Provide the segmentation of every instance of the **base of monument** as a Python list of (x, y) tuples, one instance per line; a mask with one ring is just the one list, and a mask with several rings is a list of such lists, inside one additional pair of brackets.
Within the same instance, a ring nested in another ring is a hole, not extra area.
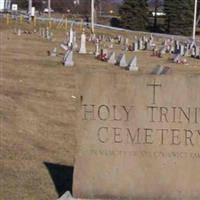
[(67, 192), (66, 192), (58, 199), (56, 200), (84, 200), (79, 198), (74, 198), (68, 190)]
[(56, 200), (70, 200), (74, 199), (69, 191), (65, 192), (59, 199)]
[[(58, 199), (56, 200), (92, 200), (90, 199), (84, 199), (78, 198), (74, 198), (68, 190), (67, 192), (66, 192)], [(108, 199), (94, 199), (97, 200), (110, 200)]]
[(108, 199), (110, 198), (106, 199), (88, 199), (74, 198), (68, 190), (67, 192), (66, 192), (58, 199), (56, 200), (120, 200), (118, 199), (123, 200), (121, 199), (128, 200), (198, 200), (200, 199), (199, 197), (197, 198), (198, 197), (186, 198), (180, 198), (182, 197), (178, 198), (180, 197), (174, 198), (169, 198), (165, 197), (161, 198), (160, 197), (156, 198), (147, 198), (149, 197), (145, 198), (112, 198)]
[(145, 198), (114, 198), (108, 199), (110, 198), (106, 199), (86, 199), (78, 198), (74, 198), (68, 190), (67, 192), (66, 192), (58, 199), (56, 200), (199, 200), (200, 198), (195, 198), (197, 197), (191, 198), (177, 198), (179, 197), (175, 198), (159, 198), (161, 197), (155, 198), (147, 198), (149, 197)]

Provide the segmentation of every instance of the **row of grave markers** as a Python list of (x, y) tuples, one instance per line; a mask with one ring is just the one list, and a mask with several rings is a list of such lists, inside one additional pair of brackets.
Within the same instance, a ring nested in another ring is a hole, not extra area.
[[(77, 51), (81, 54), (88, 54), (86, 53), (92, 54), (94, 53), (96, 58), (103, 61), (107, 61), (109, 63), (118, 65), (123, 68), (127, 68), (132, 71), (138, 71), (137, 61), (137, 57), (133, 56), (129, 62), (126, 61), (126, 57), (125, 53), (121, 54), (116, 57), (114, 51), (110, 51), (108, 52), (106, 48), (100, 48), (100, 43), (102, 43), (104, 47), (106, 42), (110, 43), (109, 44), (108, 49), (114, 49), (114, 45), (121, 45), (124, 52), (131, 51), (135, 52), (144, 50), (152, 51), (152, 56), (163, 57), (167, 53), (172, 54), (172, 61), (175, 63), (183, 63), (183, 64), (187, 63), (186, 58), (181, 58), (184, 57), (190, 56), (197, 59), (200, 59), (200, 46), (191, 41), (192, 40), (184, 41), (174, 40), (173, 38), (169, 39), (165, 39), (161, 46), (159, 50), (154, 40), (154, 38), (151, 34), (150, 37), (143, 36), (138, 38), (135, 36), (134, 41), (130, 44), (128, 38), (119, 35), (115, 37), (100, 35), (96, 36), (92, 34), (87, 38), (84, 29), (81, 35), (80, 48), (78, 49), (77, 39), (77, 35), (73, 28), (73, 23), (68, 34), (67, 32), (68, 38), (69, 39), (59, 46), (66, 51), (63, 62), (66, 67), (74, 65), (73, 56), (73, 51)], [(53, 36), (53, 32), (47, 28), (39, 28), (39, 35), (45, 39), (52, 40)], [(86, 45), (87, 41), (92, 43), (96, 46), (94, 52), (87, 52)], [(55, 47), (49, 55), (55, 56), (57, 50)]]
[[(116, 59), (115, 52), (111, 51), (113, 52), (108, 53), (107, 49), (101, 49), (100, 53), (99, 50), (99, 42), (96, 42), (96, 46), (94, 54), (97, 59), (104, 61), (106, 61), (111, 64), (115, 64), (121, 66), (119, 67), (125, 68), (131, 71), (137, 71), (138, 69), (136, 56), (133, 56), (129, 62), (127, 63), (125, 54), (123, 53), (117, 56), (117, 58)], [(74, 65), (73, 56), (73, 50), (76, 49), (77, 49), (76, 36), (72, 30), (73, 29), (70, 29), (69, 40), (67, 44), (63, 44), (63, 43), (59, 46), (62, 48), (66, 51), (63, 59), (63, 63), (65, 67), (70, 67)], [(87, 54), (86, 45), (86, 35), (84, 31), (83, 32), (81, 35), (81, 42), (79, 52), (79, 54)], [(55, 56), (56, 54), (56, 48), (54, 48), (51, 52), (50, 56)], [(95, 37), (93, 36), (94, 38), (92, 39), (95, 39)]]

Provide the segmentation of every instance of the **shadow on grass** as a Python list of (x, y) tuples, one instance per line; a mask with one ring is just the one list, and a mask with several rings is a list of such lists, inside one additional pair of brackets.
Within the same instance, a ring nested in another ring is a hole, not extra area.
[(73, 172), (73, 168), (72, 166), (68, 166), (62, 165), (46, 162), (44, 162), (44, 164), (48, 170), (51, 177), (53, 181), (57, 192), (59, 197), (63, 195), (66, 191), (70, 191), (72, 194), (72, 190)]

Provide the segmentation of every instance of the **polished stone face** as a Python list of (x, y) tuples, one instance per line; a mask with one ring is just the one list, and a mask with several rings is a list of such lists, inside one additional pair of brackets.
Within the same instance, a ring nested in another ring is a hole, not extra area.
[(119, 73), (103, 72), (97, 73), (88, 71), (81, 73), (79, 78), (80, 82), (80, 91), (81, 99), (78, 116), (77, 145), (77, 151), (74, 176), (73, 193), (74, 197), (87, 198), (124, 198), (142, 199), (146, 198), (151, 199), (183, 199), (188, 200), (199, 199), (200, 195), (200, 81), (200, 75), (168, 75), (164, 76), (144, 75), (135, 75), (131, 73), (123, 72)]

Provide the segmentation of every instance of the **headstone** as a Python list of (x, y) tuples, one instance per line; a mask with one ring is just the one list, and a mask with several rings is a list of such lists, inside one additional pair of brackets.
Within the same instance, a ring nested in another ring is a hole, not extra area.
[(170, 52), (172, 54), (174, 54), (175, 53), (175, 49), (174, 45), (171, 45)]
[(181, 63), (181, 56), (178, 52), (178, 54), (174, 54), (173, 58), (173, 62), (176, 63)]
[(71, 49), (73, 45), (74, 34), (73, 27), (73, 23), (72, 23), (70, 28), (69, 41), (68, 45)]
[(150, 37), (150, 41), (154, 41), (153, 35), (151, 33)]
[(180, 55), (183, 56), (185, 55), (185, 47), (182, 43), (180, 46)]
[(194, 48), (192, 47), (196, 46), (196, 42), (192, 40), (190, 44), (190, 48)]
[(124, 45), (125, 41), (125, 40), (124, 36), (121, 36), (120, 44), (123, 45)]
[(168, 40), (166, 38), (164, 41), (164, 46), (167, 46), (168, 44)]
[(46, 29), (45, 35), (46, 33), (45, 38), (48, 39), (50, 38), (50, 31), (48, 27)]
[(149, 49), (149, 45), (148, 47), (149, 44), (148, 41), (145, 41), (144, 44), (144, 50), (148, 50)]
[(46, 39), (48, 40), (52, 40), (53, 36), (53, 32), (48, 29), (50, 28), (47, 28), (46, 33)]
[(45, 28), (42, 28), (42, 36), (45, 40), (46, 36), (46, 33)]
[(162, 47), (159, 51), (159, 57), (161, 57), (162, 58), (166, 52), (166, 48), (164, 47)]
[(74, 66), (73, 55), (73, 51), (72, 50), (68, 50), (65, 54), (64, 59), (64, 66), (66, 67), (70, 67)]
[(53, 48), (51, 52), (50, 51), (50, 56), (54, 57), (57, 56), (57, 48)]
[(121, 67), (127, 67), (126, 57), (124, 53), (120, 54), (119, 55), (117, 58), (116, 64), (120, 66)]
[(151, 50), (156, 46), (156, 45), (153, 40), (149, 40), (150, 51)]
[(97, 58), (100, 54), (99, 45), (99, 41), (97, 40), (95, 44), (95, 55)]
[(84, 69), (79, 77), (81, 89), (80, 87), (81, 102), (79, 103), (77, 125), (77, 149), (75, 161), (73, 184), (73, 194), (76, 198), (99, 199), (107, 199), (174, 200), (198, 200), (200, 196), (200, 172), (200, 97), (199, 92), (200, 76), (196, 75), (173, 75), (167, 76), (141, 75), (137, 76), (133, 74), (122, 72), (108, 73), (107, 71), (95, 72), (91, 70), (85, 71)]
[(138, 51), (138, 42), (134, 42), (133, 45), (133, 51)]
[(153, 69), (151, 74), (156, 75), (166, 75), (170, 68), (169, 67), (161, 66), (163, 65), (159, 65), (157, 66)]
[(93, 33), (91, 36), (92, 41), (95, 42), (97, 38), (95, 34)]
[(129, 39), (127, 38), (125, 38), (124, 45), (127, 46), (129, 45)]
[(180, 44), (179, 40), (175, 40), (175, 53), (180, 53)]
[(105, 42), (106, 40), (106, 39), (105, 35), (102, 35), (102, 42)]
[(129, 60), (128, 67), (129, 71), (138, 71), (139, 67), (138, 69), (137, 61), (137, 57), (135, 56), (133, 56), (130, 61)]
[(79, 53), (82, 54), (86, 54), (87, 53), (86, 48), (86, 36), (83, 30), (83, 33), (81, 35), (81, 43)]
[(155, 46), (152, 51), (152, 55), (155, 56), (160, 56), (158, 52), (158, 50), (157, 46)]
[(190, 52), (189, 48), (189, 44), (187, 44), (186, 43), (185, 48), (184, 56), (189, 56), (189, 52)]
[(76, 32), (74, 30), (73, 35), (73, 48), (75, 51), (78, 47), (76, 35)]
[(170, 53), (170, 49), (171, 47), (172, 46), (168, 45), (166, 47), (166, 53)]
[(110, 43), (109, 48), (109, 49), (113, 49), (113, 43)]
[(141, 50), (143, 49), (143, 40), (140, 38), (138, 41), (138, 49)]
[(60, 43), (60, 47), (66, 51), (69, 50), (69, 47), (66, 45), (62, 43), (61, 45)]
[(108, 55), (108, 59), (107, 62), (111, 64), (116, 64), (115, 52), (111, 52), (109, 56)]
[(19, 27), (17, 30), (17, 36), (21, 36), (21, 29)]
[(196, 47), (195, 58), (198, 58), (199, 60), (200, 52), (200, 46), (198, 46)]
[(75, 200), (75, 197), (74, 199), (68, 190), (67, 192), (66, 192), (58, 199), (56, 200)]
[(191, 56), (194, 57), (195, 57), (196, 53), (196, 46), (193, 46), (191, 52), (192, 50)]

